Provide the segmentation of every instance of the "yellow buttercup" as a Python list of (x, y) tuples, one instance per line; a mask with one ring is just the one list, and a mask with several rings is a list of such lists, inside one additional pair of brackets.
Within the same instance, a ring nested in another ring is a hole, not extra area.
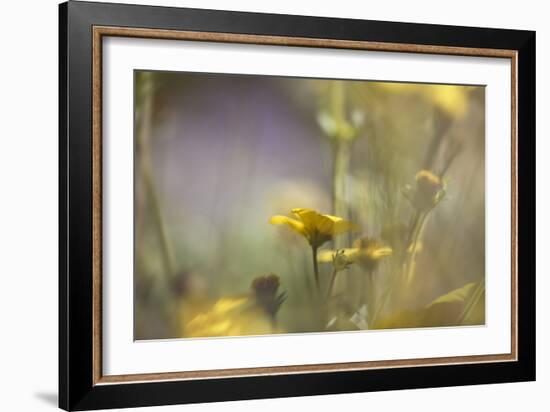
[(344, 257), (347, 264), (358, 263), (367, 270), (371, 270), (376, 267), (380, 260), (392, 254), (392, 249), (379, 243), (377, 240), (369, 238), (363, 238), (357, 240), (354, 244), (355, 247), (339, 249), (338, 252), (331, 250), (321, 250), (318, 256), (318, 260), (323, 263), (335, 262), (334, 257), (340, 254), (343, 261)]
[(298, 218), (296, 219), (285, 216), (278, 215), (271, 217), (270, 223), (277, 225), (285, 224), (291, 227), (295, 231), (305, 237), (311, 246), (312, 251), (314, 276), (317, 289), (320, 290), (320, 285), (317, 255), (318, 248), (326, 242), (331, 240), (335, 236), (353, 230), (357, 230), (358, 226), (337, 216), (321, 214), (313, 209), (301, 208), (296, 208), (291, 211)]
[(302, 208), (295, 208), (291, 211), (298, 219), (291, 218), (286, 216), (278, 215), (271, 217), (270, 223), (277, 225), (285, 224), (289, 226), (295, 231), (305, 237), (309, 243), (313, 248), (317, 248), (337, 235), (344, 233), (351, 230), (357, 230), (358, 226), (339, 217), (322, 214), (312, 209)]

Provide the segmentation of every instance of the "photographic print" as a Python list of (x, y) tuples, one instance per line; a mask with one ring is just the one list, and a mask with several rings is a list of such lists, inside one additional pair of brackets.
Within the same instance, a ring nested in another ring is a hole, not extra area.
[(136, 407), (527, 381), (536, 379), (535, 156), (536, 35), (534, 31), (366, 20), (72, 1), (59, 6), (59, 406), (66, 410)]
[(139, 340), (361, 331), (389, 329), (485, 325), (485, 87), (478, 85), (423, 84), (359, 80), (322, 79), (256, 75), (217, 74), (136, 70), (134, 74), (134, 339)]

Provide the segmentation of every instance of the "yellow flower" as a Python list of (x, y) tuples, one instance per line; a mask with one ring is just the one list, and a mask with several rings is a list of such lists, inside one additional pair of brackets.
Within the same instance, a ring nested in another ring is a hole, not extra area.
[(383, 245), (377, 240), (365, 237), (357, 240), (354, 244), (355, 247), (342, 249), (337, 251), (327, 250), (321, 250), (319, 253), (318, 258), (320, 262), (325, 263), (332, 262), (337, 270), (341, 266), (341, 262), (345, 261), (347, 265), (354, 263), (358, 264), (370, 272), (375, 269), (380, 261), (382, 259), (392, 254), (393, 250), (389, 247)]
[(229, 297), (221, 298), (208, 309), (196, 315), (191, 321), (184, 325), (183, 329), (184, 337), (205, 337), (228, 336), (259, 335), (279, 332), (273, 326), (271, 319), (265, 313), (262, 309), (252, 304), (247, 296), (241, 297)]
[(359, 250), (358, 257), (358, 263), (366, 269), (371, 270), (375, 269), (378, 264), (379, 264), (380, 260), (392, 254), (393, 250), (389, 247), (383, 245), (377, 240), (366, 237), (364, 238), (358, 239), (355, 243), (356, 248)]
[(339, 250), (334, 254), (332, 256), (332, 260), (333, 266), (335, 271), (338, 272), (342, 271), (348, 268), (353, 262), (353, 260), (349, 259), (344, 250)]
[(432, 172), (427, 170), (421, 170), (416, 174), (415, 179), (416, 184), (414, 188), (410, 187), (405, 191), (405, 195), (411, 202), (418, 211), (426, 211), (436, 206), (445, 196), (445, 185), (441, 178)]
[(450, 115), (459, 118), (463, 117), (467, 113), (468, 105), (469, 93), (473, 88), (467, 86), (449, 85), (432, 85), (425, 89), (425, 96), (441, 109)]
[(321, 112), (318, 116), (318, 122), (321, 128), (330, 138), (350, 142), (354, 140), (358, 136), (359, 128), (363, 121), (363, 116), (361, 112), (357, 111), (352, 114), (351, 123), (344, 119), (340, 119), (340, 121), (336, 121), (331, 115), (326, 112)]
[(336, 251), (332, 250), (324, 249), (319, 251), (318, 256), (319, 262), (324, 263), (333, 263), (336, 268), (340, 268), (344, 266), (344, 262), (347, 265), (351, 264), (356, 263), (359, 253), (359, 249), (355, 248), (343, 248)]
[(416, 94), (445, 113), (456, 118), (461, 118), (465, 116), (467, 112), (470, 98), (470, 92), (475, 88), (470, 86), (435, 84), (395, 83), (388, 82), (375, 83), (379, 87), (391, 92), (405, 94)]
[(315, 249), (331, 239), (335, 236), (351, 230), (357, 230), (357, 225), (335, 216), (321, 214), (314, 210), (303, 208), (296, 208), (291, 211), (298, 218), (296, 219), (285, 216), (277, 215), (270, 218), (269, 223), (276, 225), (285, 224), (289, 226), (295, 231), (305, 237), (311, 246)]
[(284, 331), (277, 327), (275, 317), (281, 305), (286, 300), (286, 293), (277, 294), (280, 283), (277, 275), (271, 274), (266, 276), (262, 276), (254, 279), (251, 285), (251, 293), (242, 295), (222, 297), (215, 302), (198, 300), (190, 303), (188, 298), (182, 302), (180, 310), (181, 334), (185, 337), (204, 337), (227, 336), (258, 335), (276, 333), (280, 333)]

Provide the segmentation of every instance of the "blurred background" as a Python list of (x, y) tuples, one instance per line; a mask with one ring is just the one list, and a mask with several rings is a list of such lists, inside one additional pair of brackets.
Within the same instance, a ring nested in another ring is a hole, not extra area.
[[(135, 339), (342, 331), (383, 328), (484, 324), (485, 212), (484, 87), (233, 75), (135, 71)], [(293, 208), (311, 208), (322, 214), (336, 215), (356, 224), (360, 230), (339, 235), (321, 247), (328, 249), (352, 248), (360, 238), (374, 239), (393, 251), (371, 271), (353, 264), (338, 274), (332, 297), (324, 295), (335, 267), (329, 262), (318, 264), (324, 293), (314, 289), (311, 250), (306, 239), (288, 227), (268, 224), (272, 215), (291, 215)], [(274, 313), (261, 309), (253, 280), (272, 274), (278, 276), (274, 292), (278, 304)], [(427, 171), (435, 188), (433, 205), (422, 209), (416, 200), (425, 188), (418, 172)]]

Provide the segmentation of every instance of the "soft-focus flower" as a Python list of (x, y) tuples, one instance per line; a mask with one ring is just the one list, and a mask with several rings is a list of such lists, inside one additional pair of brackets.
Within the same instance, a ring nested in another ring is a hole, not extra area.
[(351, 121), (340, 119), (338, 122), (330, 113), (323, 111), (318, 114), (317, 120), (320, 127), (326, 135), (333, 139), (344, 141), (353, 141), (358, 135), (359, 129), (363, 123), (363, 113), (359, 111), (354, 111), (351, 116)]
[(315, 249), (331, 239), (335, 236), (351, 230), (357, 230), (357, 225), (335, 216), (321, 214), (315, 210), (303, 208), (296, 208), (291, 211), (298, 218), (296, 219), (285, 216), (277, 215), (270, 218), (269, 223), (277, 225), (285, 224), (289, 226), (295, 231), (305, 237), (311, 246)]
[(446, 85), (442, 84), (438, 85), (409, 83), (387, 82), (380, 82), (375, 85), (386, 90), (401, 94), (415, 94), (421, 97), (425, 100), (449, 115), (456, 118), (462, 118), (466, 113), (468, 108), (470, 93), (475, 87), (458, 85)]
[(445, 196), (445, 185), (441, 178), (432, 172), (427, 170), (420, 170), (415, 177), (415, 187), (407, 186), (404, 194), (418, 211), (426, 211), (431, 209), (437, 205)]
[(392, 254), (393, 250), (389, 247), (383, 245), (377, 240), (366, 237), (359, 239), (355, 242), (355, 246), (359, 251), (357, 261), (361, 266), (370, 271), (374, 270), (382, 259)]
[(256, 335), (277, 333), (270, 318), (262, 309), (251, 303), (248, 296), (241, 297), (227, 297), (221, 298), (213, 305), (208, 309), (197, 315), (189, 322), (183, 326), (183, 332), (185, 337), (205, 337), (228, 336)]
[(270, 317), (274, 319), (281, 305), (286, 299), (286, 293), (277, 294), (280, 285), (280, 281), (278, 276), (274, 274), (268, 274), (270, 275), (259, 277), (254, 279), (251, 285), (251, 289), (257, 305), (263, 309)]
[(318, 261), (322, 263), (332, 263), (337, 268), (344, 268), (352, 264), (357, 262), (359, 251), (357, 248), (341, 248), (343, 249), (334, 250), (324, 249), (319, 251), (318, 256)]
[(191, 304), (181, 305), (180, 317), (182, 324), (182, 336), (187, 337), (205, 337), (228, 336), (258, 335), (284, 332), (276, 326), (275, 317), (281, 305), (286, 299), (286, 293), (277, 293), (280, 283), (277, 275), (271, 274), (254, 279), (251, 285), (251, 293), (240, 295), (223, 297), (214, 302), (198, 300)]
[(353, 262), (353, 261), (349, 259), (346, 255), (344, 250), (338, 250), (337, 252), (332, 255), (332, 259), (333, 267), (336, 272), (339, 272), (344, 270), (348, 268)]
[(318, 257), (319, 261), (325, 263), (332, 262), (335, 266), (337, 263), (337, 259), (340, 261), (339, 266), (340, 268), (343, 261), (347, 265), (357, 263), (365, 269), (369, 271), (374, 270), (382, 259), (392, 254), (392, 249), (382, 244), (377, 240), (366, 237), (357, 240), (354, 244), (353, 248), (340, 249), (336, 252), (331, 250), (320, 250)]
[(431, 85), (426, 90), (424, 94), (429, 99), (438, 107), (447, 113), (455, 117), (460, 118), (464, 116), (468, 108), (469, 91), (473, 89), (467, 86), (449, 85)]
[(333, 269), (331, 279), (327, 291), (327, 296), (330, 298), (333, 289), (337, 274), (342, 271), (347, 269), (353, 262), (346, 255), (345, 250), (338, 250), (331, 255), (332, 259)]

